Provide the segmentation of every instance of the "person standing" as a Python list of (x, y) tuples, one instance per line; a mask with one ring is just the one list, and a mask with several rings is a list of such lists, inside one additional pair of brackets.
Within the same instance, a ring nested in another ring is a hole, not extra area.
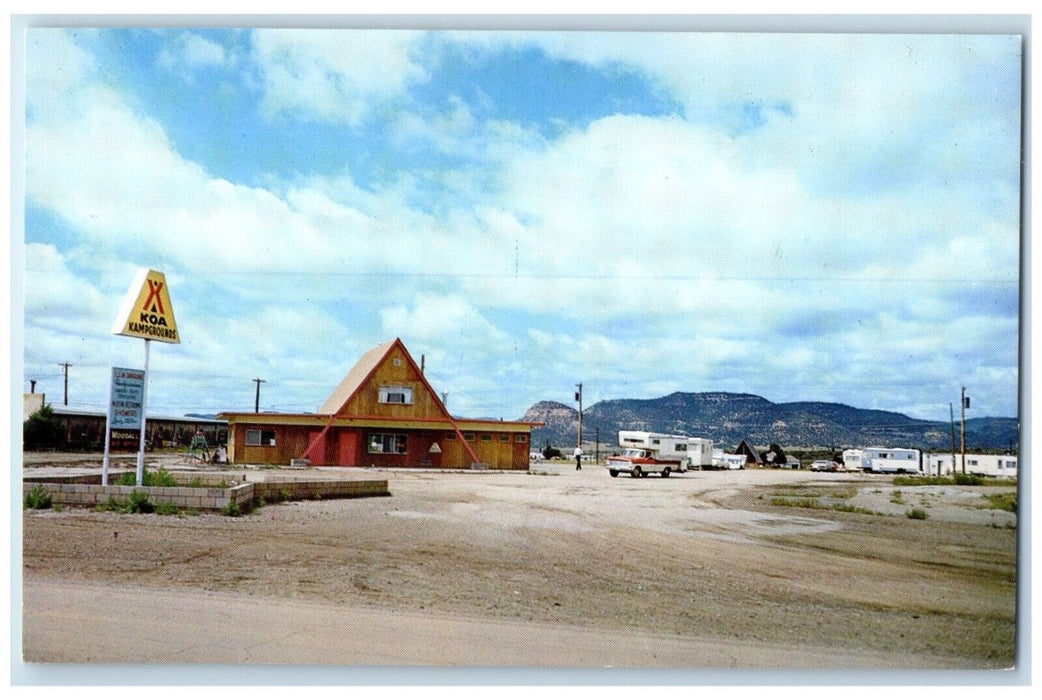
[(576, 470), (581, 470), (581, 459), (583, 455), (583, 452), (580, 446), (577, 446), (574, 451), (573, 455), (576, 461)]

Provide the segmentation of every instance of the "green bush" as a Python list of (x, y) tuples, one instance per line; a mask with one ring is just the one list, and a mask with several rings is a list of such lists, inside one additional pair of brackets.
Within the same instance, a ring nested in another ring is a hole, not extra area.
[(23, 448), (29, 450), (47, 447), (58, 447), (63, 443), (65, 438), (63, 428), (55, 415), (50, 405), (45, 405), (29, 417), (23, 424)]
[(927, 512), (923, 509), (919, 508), (913, 508), (906, 513), (907, 517), (911, 519), (920, 520), (925, 520), (928, 516)]
[(1017, 511), (1017, 494), (1014, 492), (1010, 493), (988, 494), (982, 494), (982, 497), (988, 501), (988, 505), (983, 507), (990, 509), (996, 509), (1016, 513)]
[[(144, 470), (142, 486), (151, 487), (175, 487), (179, 485), (174, 476), (163, 468), (154, 471)], [(125, 472), (119, 478), (116, 485), (131, 486), (137, 486), (137, 481), (136, 472)]]
[(50, 509), (52, 506), (52, 496), (46, 487), (39, 483), (24, 495), (24, 507), (30, 509)]
[(137, 491), (133, 491), (128, 498), (126, 505), (127, 512), (132, 513), (154, 513), (155, 507), (150, 501), (147, 493)]
[(181, 512), (177, 505), (167, 502), (162, 503), (155, 504), (155, 513), (158, 515), (177, 515)]

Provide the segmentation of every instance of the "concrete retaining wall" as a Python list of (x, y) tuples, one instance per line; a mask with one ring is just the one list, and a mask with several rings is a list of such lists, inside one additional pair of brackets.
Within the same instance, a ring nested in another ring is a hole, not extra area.
[(202, 486), (157, 487), (100, 485), (101, 475), (83, 475), (24, 479), (22, 495), (41, 485), (51, 494), (52, 503), (71, 506), (90, 507), (106, 504), (111, 499), (124, 502), (134, 492), (146, 493), (153, 505), (168, 504), (180, 509), (203, 511), (223, 511), (233, 502), (241, 511), (263, 498), (265, 502), (299, 500), (352, 498), (390, 495), (387, 479), (261, 481), (250, 483), (237, 483), (227, 475), (192, 475), (176, 475), (179, 482), (188, 482)]

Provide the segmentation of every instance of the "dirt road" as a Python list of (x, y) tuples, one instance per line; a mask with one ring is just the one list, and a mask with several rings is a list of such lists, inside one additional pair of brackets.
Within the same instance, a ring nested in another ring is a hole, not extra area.
[[(772, 471), (697, 472), (665, 478), (613, 479), (601, 468), (542, 467), (545, 474), (388, 472), (391, 498), (268, 504), (249, 517), (122, 515), (77, 510), (26, 512), (24, 516), (24, 655), (27, 661), (215, 661), (233, 663), (405, 664), (602, 667), (1002, 669), (1014, 665), (1016, 546), (1015, 514), (984, 507), (987, 488), (894, 487), (888, 477)], [(904, 517), (912, 505), (927, 510), (926, 521)], [(109, 632), (124, 629), (123, 642)]]

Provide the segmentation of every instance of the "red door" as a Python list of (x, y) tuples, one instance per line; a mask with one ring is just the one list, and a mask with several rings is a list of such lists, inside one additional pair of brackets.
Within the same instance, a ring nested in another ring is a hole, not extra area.
[(340, 466), (359, 466), (359, 461), (358, 451), (360, 442), (360, 433), (356, 430), (344, 430), (339, 433), (338, 448), (335, 463)]

